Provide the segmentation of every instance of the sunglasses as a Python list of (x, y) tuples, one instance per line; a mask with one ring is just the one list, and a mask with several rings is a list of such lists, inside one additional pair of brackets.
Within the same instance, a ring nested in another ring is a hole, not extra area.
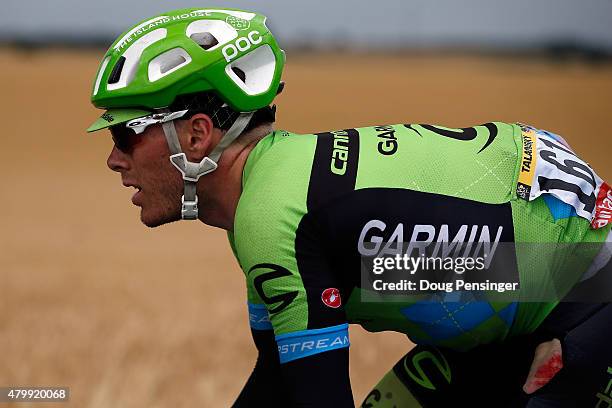
[(156, 124), (163, 123), (183, 117), (188, 111), (184, 110), (182, 111), (174, 112), (154, 113), (148, 116), (134, 119), (124, 124), (120, 124), (110, 127), (110, 130), (114, 144), (121, 151), (125, 153), (131, 153), (136, 145), (142, 141), (142, 136), (147, 127)]
[(131, 153), (136, 145), (140, 143), (142, 139), (142, 133), (137, 134), (134, 130), (126, 127), (125, 124), (121, 124), (110, 127), (111, 136), (115, 146), (117, 149), (124, 153)]

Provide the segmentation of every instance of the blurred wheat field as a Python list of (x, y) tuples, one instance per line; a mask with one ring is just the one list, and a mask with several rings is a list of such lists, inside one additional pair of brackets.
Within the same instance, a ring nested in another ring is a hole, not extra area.
[[(249, 334), (243, 278), (226, 242), (225, 233), (198, 223), (176, 223), (152, 230), (140, 225), (138, 209), (130, 204), (131, 191), (122, 187), (119, 176), (106, 168), (105, 161), (112, 144), (107, 134), (86, 135), (84, 130), (100, 113), (89, 105), (90, 86), (102, 53), (51, 50), (32, 52), (0, 50), (0, 109), (3, 114), (0, 171), (0, 374), (0, 386), (69, 386), (72, 398), (65, 404), (36, 404), (40, 407), (70, 406), (80, 408), (230, 406), (253, 367), (256, 354)], [(612, 65), (586, 66), (576, 62), (557, 65), (541, 60), (465, 56), (415, 55), (302, 54), (294, 56), (289, 52), (285, 91), (278, 99), (278, 128), (306, 132), (392, 123), (431, 123), (456, 127), (469, 126), (494, 120), (520, 121), (561, 134), (605, 179), (612, 180), (611, 149)], [(351, 372), (355, 402), (360, 402), (374, 384), (412, 345), (404, 336), (395, 333), (373, 334), (351, 327)]]

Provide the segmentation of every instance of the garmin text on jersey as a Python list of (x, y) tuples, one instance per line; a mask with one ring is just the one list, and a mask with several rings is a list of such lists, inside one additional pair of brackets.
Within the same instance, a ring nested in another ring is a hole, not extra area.
[(377, 137), (379, 140), (377, 147), (379, 153), (386, 156), (391, 155), (397, 152), (398, 148), (398, 144), (395, 130), (393, 126), (387, 126), (376, 126), (375, 129), (378, 133), (377, 132)]
[[(404, 253), (410, 256), (414, 254), (415, 250), (418, 251), (418, 256), (423, 255), (429, 250), (434, 250), (429, 255), (434, 256), (448, 256), (451, 252), (457, 255), (461, 253), (463, 257), (474, 255), (483, 248), (488, 258), (492, 258), (501, 239), (504, 229), (503, 225), (471, 225), (463, 224), (457, 230), (446, 224), (438, 225), (419, 224), (413, 225), (409, 233), (405, 235), (405, 227), (402, 222), (394, 226), (389, 226), (383, 221), (375, 219), (367, 222), (362, 228), (358, 243), (358, 251), (363, 256), (378, 256), (388, 254), (395, 254), (399, 248), (405, 249)], [(404, 238), (409, 236), (409, 241), (404, 241)], [(401, 247), (406, 242), (408, 246)]]

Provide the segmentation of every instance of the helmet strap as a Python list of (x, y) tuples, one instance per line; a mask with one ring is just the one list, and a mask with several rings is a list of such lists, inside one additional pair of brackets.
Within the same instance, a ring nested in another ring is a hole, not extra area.
[(173, 119), (162, 124), (163, 130), (171, 153), (170, 158), (171, 163), (181, 172), (184, 183), (184, 194), (181, 199), (182, 203), (181, 217), (185, 220), (198, 220), (198, 200), (196, 186), (200, 177), (216, 170), (218, 166), (217, 164), (223, 152), (247, 127), (254, 113), (250, 112), (247, 113), (241, 113), (230, 128), (207, 157), (205, 157), (198, 163), (188, 161), (186, 155), (182, 151)]

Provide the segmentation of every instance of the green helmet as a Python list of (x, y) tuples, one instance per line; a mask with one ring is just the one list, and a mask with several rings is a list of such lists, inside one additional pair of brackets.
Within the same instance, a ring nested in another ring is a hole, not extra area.
[(95, 131), (151, 114), (155, 110), (168, 107), (178, 95), (213, 91), (235, 112), (252, 112), (270, 105), (277, 93), (286, 56), (265, 24), (266, 17), (260, 14), (240, 10), (215, 8), (205, 9), (195, 8), (172, 11), (143, 21), (121, 35), (111, 46), (102, 59), (93, 87), (91, 99), (94, 106), (108, 110), (87, 131)]
[[(90, 132), (117, 125), (125, 126), (140, 134), (148, 125), (161, 124), (170, 152), (170, 161), (181, 174), (184, 182), (181, 217), (190, 220), (198, 219), (198, 199), (196, 186), (200, 177), (216, 170), (222, 153), (247, 127), (256, 110), (269, 106), (281, 87), (280, 79), (286, 57), (265, 25), (266, 18), (260, 14), (233, 9), (212, 8), (208, 9), (184, 9), (166, 13), (143, 21), (120, 36), (105, 54), (95, 80), (91, 99), (94, 106), (108, 110), (87, 130)], [(181, 147), (174, 121), (181, 118), (187, 113), (187, 109), (172, 112), (169, 108), (178, 96), (212, 92), (238, 115), (217, 144), (200, 162), (189, 162)]]

